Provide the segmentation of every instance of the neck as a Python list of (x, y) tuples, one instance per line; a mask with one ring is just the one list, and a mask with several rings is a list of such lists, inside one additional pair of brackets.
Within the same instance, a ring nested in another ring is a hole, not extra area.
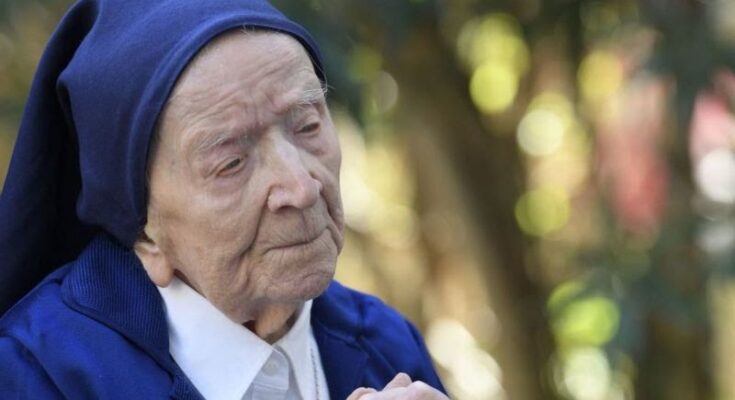
[[(273, 344), (286, 334), (294, 324), (303, 305), (303, 303), (289, 303), (267, 304), (257, 307), (253, 313), (254, 317), (246, 321), (243, 325), (262, 339), (270, 344)], [(179, 271), (176, 272), (179, 279), (198, 293), (206, 298), (199, 289), (192, 285), (185, 275)]]
[(295, 304), (279, 304), (266, 306), (257, 313), (256, 317), (242, 324), (269, 344), (273, 344), (286, 334), (294, 324), (298, 316), (303, 304), (293, 305)]

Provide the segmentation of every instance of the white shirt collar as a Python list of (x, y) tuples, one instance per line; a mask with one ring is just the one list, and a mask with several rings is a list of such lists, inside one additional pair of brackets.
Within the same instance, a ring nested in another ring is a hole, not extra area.
[[(169, 329), (170, 351), (175, 361), (204, 397), (210, 399), (241, 399), (273, 352), (273, 347), (243, 326), (232, 321), (202, 296), (175, 277), (168, 287), (159, 289), (164, 301)], [(294, 325), (274, 346), (288, 357), (302, 398), (312, 398), (315, 391), (313, 356), (319, 363), (317, 349), (311, 349), (315, 344), (311, 333), (310, 320), (312, 300), (304, 304)]]
[(298, 388), (302, 399), (307, 399), (312, 398), (315, 391), (315, 379), (316, 367), (315, 363), (320, 361), (313, 336), (310, 323), (311, 315), (312, 300), (308, 300), (303, 306), (297, 319), (289, 331), (273, 345), (277, 347), (287, 356), (289, 360), (296, 379)]

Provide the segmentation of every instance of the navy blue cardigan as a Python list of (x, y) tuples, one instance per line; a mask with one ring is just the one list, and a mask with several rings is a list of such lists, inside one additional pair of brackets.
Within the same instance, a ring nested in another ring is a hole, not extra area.
[[(200, 394), (170, 356), (167, 325), (162, 300), (134, 254), (107, 237), (99, 237), (90, 244), (77, 260), (55, 271), (0, 319), (0, 398), (7, 399), (121, 399), (160, 398), (201, 399)], [(314, 301), (311, 321), (332, 399), (344, 399), (356, 388), (362, 386), (381, 388), (397, 373), (401, 371), (444, 391), (434, 370), (420, 335), (408, 321), (374, 297), (359, 293), (333, 282), (325, 293)]]

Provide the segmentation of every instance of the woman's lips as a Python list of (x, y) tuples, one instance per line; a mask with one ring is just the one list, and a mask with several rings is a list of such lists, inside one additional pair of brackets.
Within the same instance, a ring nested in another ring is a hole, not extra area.
[(320, 231), (318, 231), (318, 234), (304, 240), (296, 240), (283, 244), (271, 247), (269, 250), (286, 250), (300, 247), (309, 245), (314, 243), (326, 233), (328, 233), (326, 228), (324, 228)]

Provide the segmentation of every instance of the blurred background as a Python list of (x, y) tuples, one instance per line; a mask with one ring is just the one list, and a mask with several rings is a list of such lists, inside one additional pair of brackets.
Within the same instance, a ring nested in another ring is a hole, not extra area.
[[(421, 328), (444, 381), (454, 399), (735, 399), (735, 171), (735, 3), (731, 0), (278, 0), (275, 4), (311, 30), (324, 50), (332, 110), (343, 148), (342, 188), (348, 223), (347, 241), (338, 268), (338, 280), (378, 296), (402, 311)], [(67, 0), (0, 0), (0, 177), (4, 177), (30, 81), (48, 36), (71, 2)]]

